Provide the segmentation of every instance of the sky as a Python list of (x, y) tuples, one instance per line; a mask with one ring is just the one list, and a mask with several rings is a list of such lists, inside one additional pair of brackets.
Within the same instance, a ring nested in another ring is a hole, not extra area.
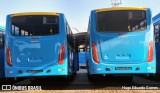
[[(0, 26), (5, 26), (6, 20), (6, 15), (14, 13), (25, 12), (53, 12), (64, 13), (69, 24), (73, 31), (76, 30), (73, 28), (75, 28), (80, 32), (86, 32), (87, 30), (90, 11), (95, 9), (106, 8), (112, 7), (111, 4), (111, 0), (0, 0)], [(159, 9), (160, 4), (160, 0), (122, 0), (122, 4), (119, 6), (131, 6), (146, 7), (151, 8), (152, 12), (152, 16), (154, 16), (159, 13), (160, 13), (160, 7)]]

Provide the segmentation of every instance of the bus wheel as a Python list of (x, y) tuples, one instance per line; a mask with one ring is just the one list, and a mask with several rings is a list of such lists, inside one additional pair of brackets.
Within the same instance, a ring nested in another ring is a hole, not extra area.
[(68, 81), (71, 82), (74, 80), (76, 73), (77, 72), (72, 69), (72, 75), (67, 76)]
[(147, 79), (154, 80), (159, 80), (160, 76), (160, 74), (149, 74), (151, 75), (147, 76), (146, 75)]
[(67, 81), (72, 82), (74, 79), (74, 75), (69, 75), (71, 76), (67, 76)]
[(18, 78), (14, 81), (18, 82), (28, 79), (24, 77), (20, 77)]
[(37, 80), (31, 78), (29, 79), (31, 83), (32, 84), (37, 84), (38, 83)]
[(156, 74), (155, 76), (158, 80), (160, 78), (160, 74)]
[(7, 78), (1, 78), (0, 80), (0, 84), (5, 84), (7, 80), (5, 79)]
[(74, 71), (74, 75), (75, 77), (77, 73), (75, 72), (77, 71)]
[(31, 78), (29, 79), (31, 83), (32, 84), (34, 85), (45, 84), (45, 80), (40, 78)]
[(93, 75), (89, 75), (88, 73), (88, 80), (91, 82), (95, 81), (95, 77)]
[(12, 84), (16, 83), (16, 79), (15, 81), (14, 78), (5, 78), (7, 79), (3, 79), (5, 80), (4, 84)]

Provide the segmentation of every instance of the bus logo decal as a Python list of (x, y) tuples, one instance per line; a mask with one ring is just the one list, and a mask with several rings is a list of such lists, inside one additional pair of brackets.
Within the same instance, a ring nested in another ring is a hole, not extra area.
[(108, 56), (106, 55), (105, 54), (104, 59), (108, 59)]
[(19, 58), (17, 58), (17, 61), (18, 63), (21, 62)]
[(127, 35), (121, 34), (120, 35), (119, 33), (118, 38), (127, 38)]

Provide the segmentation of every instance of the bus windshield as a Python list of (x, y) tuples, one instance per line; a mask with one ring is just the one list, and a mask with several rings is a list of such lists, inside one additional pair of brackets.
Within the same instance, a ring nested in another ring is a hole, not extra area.
[(52, 16), (44, 15), (46, 16), (38, 15), (33, 15), (31, 16), (18, 16), (12, 17), (12, 25), (11, 34), (14, 36), (39, 36), (54, 35), (59, 33), (59, 17), (57, 16)]
[(126, 32), (141, 31), (147, 29), (147, 28), (146, 11), (142, 10), (123, 10), (119, 11), (113, 11), (101, 12), (97, 12), (97, 31), (102, 32)]

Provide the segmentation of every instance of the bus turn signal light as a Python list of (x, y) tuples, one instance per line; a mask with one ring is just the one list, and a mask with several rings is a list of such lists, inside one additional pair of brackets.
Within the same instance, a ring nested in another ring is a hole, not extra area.
[(100, 61), (98, 54), (98, 50), (96, 45), (93, 41), (92, 44), (92, 48), (93, 60), (97, 63), (98, 63), (99, 65)]
[(58, 63), (60, 65), (64, 63), (65, 55), (65, 45), (63, 44), (60, 48), (59, 54)]
[(12, 61), (12, 59), (10, 49), (7, 45), (6, 47), (6, 59), (8, 66), (13, 66)]
[(153, 41), (151, 41), (149, 42), (148, 53), (148, 57), (147, 61), (150, 62), (152, 62), (154, 57), (154, 46)]

